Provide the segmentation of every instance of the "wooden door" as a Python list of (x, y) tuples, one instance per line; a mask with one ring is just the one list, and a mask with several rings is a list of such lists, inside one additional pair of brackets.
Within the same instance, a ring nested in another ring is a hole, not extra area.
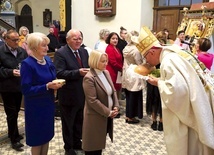
[(163, 10), (154, 10), (154, 19), (153, 30), (157, 32), (158, 32), (166, 28), (167, 29), (169, 30), (169, 37), (173, 40), (175, 40), (176, 36), (176, 34), (180, 18), (179, 19), (180, 15), (180, 10), (178, 9), (174, 9), (174, 10), (172, 9), (168, 10), (170, 9), (167, 9)]

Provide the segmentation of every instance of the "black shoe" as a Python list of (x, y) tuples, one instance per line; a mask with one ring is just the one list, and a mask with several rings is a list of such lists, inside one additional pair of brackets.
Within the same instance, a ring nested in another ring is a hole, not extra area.
[(122, 114), (118, 113), (115, 117), (116, 118), (120, 118), (120, 115)]
[(15, 142), (17, 143), (12, 143), (12, 148), (17, 151), (24, 151), (21, 147), (25, 146), (19, 142)]
[(151, 127), (153, 130), (157, 130), (157, 121), (153, 121), (153, 125), (152, 123)]
[(132, 118), (134, 119), (126, 119), (126, 123), (131, 124), (136, 124), (140, 122), (138, 119)]
[(162, 122), (159, 122), (158, 129), (158, 131), (163, 131), (163, 126)]
[(19, 135), (16, 139), (16, 141), (19, 141), (23, 139), (24, 137), (21, 135)]

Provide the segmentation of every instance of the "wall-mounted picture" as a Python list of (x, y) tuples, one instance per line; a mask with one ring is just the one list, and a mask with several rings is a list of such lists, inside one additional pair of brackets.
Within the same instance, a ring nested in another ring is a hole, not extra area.
[(49, 27), (52, 21), (52, 13), (49, 9), (45, 9), (45, 11), (43, 13), (43, 26), (48, 27)]
[(94, 0), (94, 14), (98, 16), (112, 16), (116, 15), (116, 0)]

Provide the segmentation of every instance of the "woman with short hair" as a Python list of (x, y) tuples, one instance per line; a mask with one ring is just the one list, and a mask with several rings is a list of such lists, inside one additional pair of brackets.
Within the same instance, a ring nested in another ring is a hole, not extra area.
[(89, 62), (90, 70), (85, 76), (83, 80), (83, 87), (85, 95), (85, 100), (86, 98), (84, 109), (83, 131), (82, 138), (82, 148), (85, 152), (85, 155), (102, 155), (102, 149), (105, 149), (106, 141), (106, 136), (107, 132), (113, 142), (113, 118), (117, 115), (119, 110), (119, 106), (116, 91), (115, 89), (108, 71), (107, 72), (106, 68), (108, 61), (108, 55), (101, 51), (97, 51), (95, 50), (91, 52), (89, 58)]
[(21, 64), (21, 86), (22, 92), (24, 96), (25, 108), (25, 122), (26, 140), (26, 144), (32, 147), (31, 150), (32, 155), (47, 155), (48, 153), (49, 141), (53, 138), (54, 134), (54, 101), (55, 99), (54, 94), (54, 90), (62, 87), (62, 83), (55, 83), (51, 81), (56, 79), (56, 75), (55, 68), (51, 60), (47, 55), (49, 39), (45, 34), (40, 33), (36, 33), (32, 33), (28, 35), (27, 42), (28, 46), (31, 51), (30, 56), (24, 60)]

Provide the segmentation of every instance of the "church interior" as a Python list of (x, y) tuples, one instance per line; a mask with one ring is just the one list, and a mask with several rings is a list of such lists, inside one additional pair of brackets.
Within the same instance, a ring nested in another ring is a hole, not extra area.
[[(16, 29), (18, 31), (21, 26), (26, 26), (30, 32), (41, 32), (47, 35), (49, 32), (49, 27), (53, 24), (58, 25), (59, 31), (59, 37), (62, 44), (65, 43), (64, 38), (67, 32), (72, 28), (76, 28), (82, 31), (84, 36), (83, 41), (89, 48), (93, 49), (96, 41), (99, 39), (99, 31), (104, 28), (108, 29), (112, 32), (118, 32), (121, 26), (125, 27), (128, 31), (134, 30), (139, 31), (142, 25), (147, 26), (154, 32), (158, 32), (165, 29), (169, 30), (169, 38), (175, 41), (178, 31), (183, 30), (188, 37), (187, 41), (192, 53), (196, 53), (195, 44), (200, 37), (208, 38), (212, 42), (212, 46), (209, 52), (214, 54), (214, 0), (152, 0), (148, 1), (138, 0), (133, 1), (127, 0), (109, 0), (111, 4), (105, 8), (101, 8), (96, 4), (97, 0), (42, 0), (41, 2), (37, 0), (0, 0), (0, 30)], [(160, 131), (153, 131), (150, 127), (152, 122), (151, 117), (147, 115), (145, 110), (146, 94), (146, 90), (143, 90), (143, 117), (138, 124), (132, 125), (125, 123), (125, 105), (122, 106), (122, 117), (114, 120), (114, 144), (107, 138), (106, 148), (103, 152), (103, 155), (167, 155), (166, 147), (164, 141), (164, 133)], [(8, 136), (5, 111), (4, 113), (3, 103), (0, 103), (0, 155), (30, 155), (30, 146), (24, 145), (24, 152), (18, 152), (11, 148)], [(62, 135), (62, 130), (60, 117), (55, 117), (55, 135), (50, 143), (48, 155), (64, 155)], [(25, 145), (24, 109), (24, 103), (22, 103), (22, 108), (19, 114), (19, 129), (21, 134), (24, 138), (22, 141)], [(47, 54), (53, 59), (54, 51)], [(84, 151), (77, 151), (77, 155), (83, 155)], [(214, 73), (214, 64), (211, 69), (211, 72)], [(126, 101), (121, 100), (122, 104)]]

